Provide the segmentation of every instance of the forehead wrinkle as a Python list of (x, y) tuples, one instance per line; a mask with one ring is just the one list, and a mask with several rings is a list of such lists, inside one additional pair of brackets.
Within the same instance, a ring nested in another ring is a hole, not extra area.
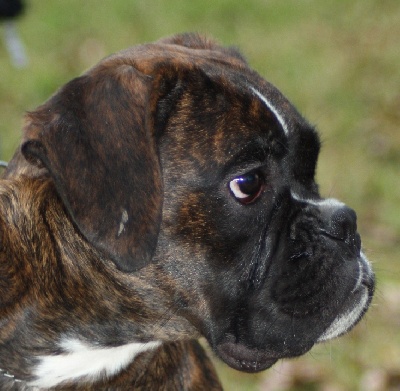
[(276, 107), (263, 95), (257, 90), (254, 87), (250, 86), (251, 91), (261, 100), (274, 115), (281, 126), (286, 136), (290, 135), (289, 134), (289, 128), (286, 122)]
[(231, 158), (225, 163), (225, 171), (227, 172), (231, 171), (234, 167), (241, 170), (249, 170), (257, 167), (266, 163), (269, 155), (268, 147), (260, 140), (251, 140), (242, 147), (242, 148), (233, 155), (229, 157)]

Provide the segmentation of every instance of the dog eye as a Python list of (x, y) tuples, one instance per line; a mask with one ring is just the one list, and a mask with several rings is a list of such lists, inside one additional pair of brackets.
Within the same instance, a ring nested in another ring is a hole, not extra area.
[(265, 181), (263, 175), (258, 172), (251, 172), (244, 175), (238, 177), (234, 179), (229, 182), (229, 188), (231, 192), (236, 199), (243, 204), (247, 204), (251, 203), (257, 199), (261, 194), (263, 190), (265, 185)]

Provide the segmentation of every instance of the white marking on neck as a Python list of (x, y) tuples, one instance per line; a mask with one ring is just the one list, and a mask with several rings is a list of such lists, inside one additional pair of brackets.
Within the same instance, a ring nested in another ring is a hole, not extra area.
[(96, 381), (102, 374), (109, 377), (116, 374), (130, 364), (136, 356), (143, 352), (154, 349), (162, 343), (157, 341), (146, 343), (132, 343), (116, 347), (104, 348), (93, 347), (77, 339), (65, 339), (60, 343), (60, 347), (66, 352), (61, 354), (38, 357), (39, 363), (34, 372), (36, 379), (28, 384), (32, 387), (45, 388), (54, 387), (64, 382), (73, 382), (83, 378), (90, 381)]
[(308, 199), (304, 199), (299, 196), (293, 192), (291, 192), (292, 198), (297, 201), (306, 203), (310, 205), (316, 206), (327, 207), (339, 208), (345, 206), (345, 204), (341, 202), (336, 199), (332, 198), (317, 200)]
[(253, 87), (251, 85), (250, 88), (255, 95), (264, 103), (275, 116), (278, 121), (280, 124), (284, 131), (285, 135), (289, 135), (289, 128), (286, 122), (276, 107), (264, 96), (257, 90)]
[(119, 237), (125, 229), (125, 226), (129, 219), (129, 217), (127, 211), (124, 209), (122, 213), (121, 219), (119, 227), (119, 232), (118, 230), (117, 236)]

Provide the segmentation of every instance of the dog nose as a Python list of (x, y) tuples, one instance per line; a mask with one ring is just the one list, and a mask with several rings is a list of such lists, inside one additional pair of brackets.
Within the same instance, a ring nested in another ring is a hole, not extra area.
[(357, 217), (354, 210), (346, 206), (342, 206), (329, 211), (325, 217), (326, 227), (321, 231), (327, 236), (335, 240), (342, 241), (347, 244), (352, 252), (359, 254), (361, 249), (361, 241), (360, 236), (357, 232)]
[(355, 212), (350, 208), (346, 206), (343, 206), (333, 212), (331, 218), (331, 231), (333, 235), (342, 240), (346, 241), (353, 236), (357, 229), (357, 217)]

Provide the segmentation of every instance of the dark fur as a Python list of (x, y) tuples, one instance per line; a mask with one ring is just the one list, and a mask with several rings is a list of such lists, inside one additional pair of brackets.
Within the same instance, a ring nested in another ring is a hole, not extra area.
[[(144, 353), (116, 377), (91, 384), (67, 385), (62, 389), (97, 390), (159, 389), (216, 390), (221, 388), (211, 364), (196, 339), (204, 335), (214, 350), (232, 366), (249, 372), (264, 369), (281, 357), (297, 356), (309, 350), (339, 312), (351, 289), (357, 267), (356, 262), (343, 263), (341, 254), (359, 251), (359, 245), (326, 242), (319, 232), (328, 219), (313, 209), (291, 199), (290, 190), (305, 197), (320, 199), (314, 177), (319, 148), (318, 135), (276, 89), (251, 70), (236, 50), (223, 48), (196, 35), (184, 35), (133, 48), (105, 59), (82, 76), (68, 83), (41, 107), (27, 115), (23, 141), (0, 183), (0, 367), (23, 382), (16, 383), (0, 376), (0, 389), (24, 389), (24, 382), (31, 380), (37, 356), (63, 353), (57, 343), (66, 335), (103, 346), (117, 346), (133, 342), (166, 341), (158, 350)], [(232, 197), (227, 186), (229, 180), (253, 167), (261, 161), (268, 181), (262, 199), (244, 208)], [(248, 82), (267, 94), (289, 117), (294, 134), (287, 140), (274, 115), (247, 90)], [(244, 357), (240, 365), (231, 357)], [(259, 358), (248, 357), (257, 352)]]

